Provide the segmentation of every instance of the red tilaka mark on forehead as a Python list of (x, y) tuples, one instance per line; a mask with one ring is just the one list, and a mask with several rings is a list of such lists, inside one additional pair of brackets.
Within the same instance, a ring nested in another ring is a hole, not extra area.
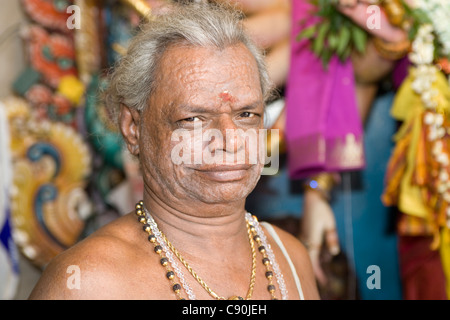
[(219, 98), (224, 102), (234, 102), (235, 100), (235, 98), (227, 91), (223, 91), (223, 92), (219, 94)]

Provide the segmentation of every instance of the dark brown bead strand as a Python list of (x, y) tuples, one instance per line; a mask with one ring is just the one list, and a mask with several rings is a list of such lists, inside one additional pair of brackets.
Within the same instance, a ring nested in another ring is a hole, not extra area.
[(143, 230), (148, 233), (148, 241), (154, 245), (154, 252), (160, 255), (160, 262), (162, 266), (166, 268), (166, 276), (169, 281), (171, 281), (172, 286), (172, 290), (174, 291), (177, 296), (178, 300), (185, 300), (181, 295), (181, 286), (175, 280), (175, 276), (174, 272), (170, 268), (170, 266), (168, 258), (164, 256), (164, 252), (161, 247), (157, 242), (156, 236), (152, 233), (150, 225), (147, 222), (147, 220), (143, 211), (143, 203), (141, 200), (136, 206), (136, 214), (139, 216), (138, 221), (143, 224)]

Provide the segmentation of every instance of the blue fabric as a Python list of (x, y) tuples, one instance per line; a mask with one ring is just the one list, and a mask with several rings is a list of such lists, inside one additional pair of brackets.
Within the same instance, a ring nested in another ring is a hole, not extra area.
[[(349, 232), (349, 226), (345, 219), (345, 215), (349, 214), (346, 202), (351, 204), (351, 213), (353, 240), (354, 263), (359, 286), (360, 294), (362, 299), (402, 299), (398, 257), (397, 236), (393, 224), (394, 214), (391, 209), (384, 206), (381, 201), (381, 195), (383, 191), (386, 166), (394, 146), (392, 137), (396, 130), (396, 122), (390, 117), (389, 113), (394, 95), (388, 94), (378, 98), (375, 102), (365, 128), (365, 139), (366, 169), (360, 172), (361, 176), (360, 185), (351, 187), (351, 192), (344, 190), (343, 183), (337, 191), (336, 200), (333, 204), (333, 209), (336, 215), (337, 226), (343, 249), (346, 253), (350, 249), (344, 241)], [(369, 289), (365, 283), (371, 274), (366, 270), (371, 264), (380, 267), (381, 283), (381, 289)], [(342, 179), (349, 179), (348, 175)]]

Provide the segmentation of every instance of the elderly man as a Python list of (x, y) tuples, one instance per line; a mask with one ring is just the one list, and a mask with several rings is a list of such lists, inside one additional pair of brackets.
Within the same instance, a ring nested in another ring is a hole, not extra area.
[[(260, 222), (245, 210), (245, 200), (259, 179), (264, 162), (248, 162), (250, 149), (240, 134), (230, 136), (228, 132), (260, 131), (263, 127), (265, 98), (270, 95), (270, 84), (262, 57), (242, 28), (239, 14), (220, 5), (192, 5), (175, 6), (167, 13), (148, 23), (132, 42), (127, 53), (113, 73), (107, 99), (130, 152), (140, 160), (145, 185), (143, 199), (132, 212), (104, 227), (57, 257), (50, 263), (30, 297), (34, 299), (318, 299), (318, 293), (307, 252), (296, 238), (275, 227)], [(179, 161), (180, 154), (172, 150), (182, 142), (173, 138), (175, 132), (181, 132), (185, 143), (190, 137), (192, 155), (199, 142), (194, 138), (196, 130), (220, 132), (224, 137), (200, 142), (200, 151), (214, 156), (215, 162)], [(230, 161), (228, 156), (244, 152), (245, 162)]]

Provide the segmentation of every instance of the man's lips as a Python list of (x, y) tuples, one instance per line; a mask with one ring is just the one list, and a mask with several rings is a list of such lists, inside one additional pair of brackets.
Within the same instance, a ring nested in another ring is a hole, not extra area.
[(241, 165), (224, 165), (206, 166), (194, 168), (193, 169), (204, 175), (208, 176), (210, 179), (215, 180), (221, 182), (228, 182), (240, 180), (244, 178), (247, 174), (248, 170), (253, 167), (253, 165), (243, 164)]
[(194, 168), (195, 170), (208, 172), (227, 171), (231, 171), (246, 170), (250, 169), (253, 165), (247, 164), (235, 164), (233, 165), (218, 165), (206, 166), (198, 167)]

